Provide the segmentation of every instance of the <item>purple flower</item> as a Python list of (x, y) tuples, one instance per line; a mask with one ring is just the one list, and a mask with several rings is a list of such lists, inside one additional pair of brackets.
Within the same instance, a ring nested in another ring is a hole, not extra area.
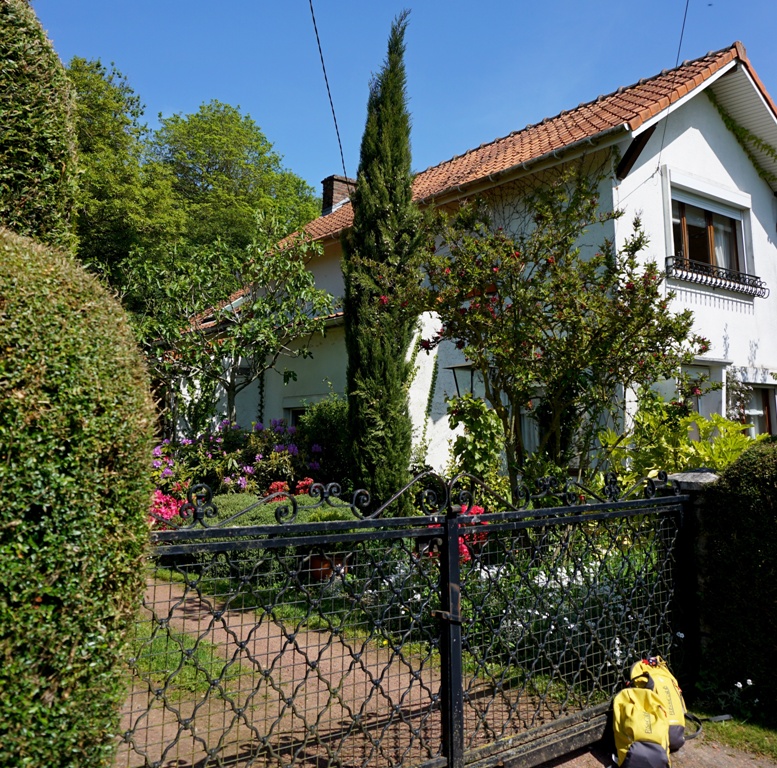
[(161, 472), (161, 477), (169, 477), (173, 475), (173, 470), (168, 467), (167, 467)]
[(242, 476), (238, 479), (237, 483), (240, 488), (244, 490), (247, 486), (248, 480), (246, 477)]
[(314, 453), (322, 453), (323, 451), (322, 447), (318, 444), (313, 444), (311, 447), (311, 452)]
[(257, 454), (255, 457), (255, 463), (258, 463), (262, 461), (263, 459), (263, 455), (261, 454)]
[(245, 474), (249, 475), (253, 475), (255, 471), (254, 467), (249, 465), (245, 465), (242, 469)]
[(272, 419), (271, 422), (271, 427), (274, 429), (285, 424), (283, 419)]
[(190, 439), (188, 439), (184, 438), (183, 440), (182, 438), (181, 445), (183, 446), (187, 446), (192, 444), (194, 442)]
[(216, 438), (216, 442), (220, 444), (221, 443), (223, 443), (223, 438), (219, 437), (220, 438)]
[(158, 469), (162, 466), (162, 462), (160, 460), (156, 459), (152, 461), (152, 466), (154, 469)]
[(230, 425), (230, 421), (227, 417), (220, 422), (219, 423), (217, 427), (218, 430), (222, 430)]
[(297, 427), (293, 426), (289, 426), (286, 431), (287, 431), (287, 434), (292, 435), (296, 434), (297, 430)]
[(295, 444), (291, 443), (287, 446), (287, 450), (288, 452), (291, 456), (295, 456), (298, 455), (299, 451), (298, 447)]
[(232, 483), (232, 479), (231, 476), (225, 476), (222, 481), (224, 485), (228, 485)]
[(207, 453), (207, 457), (208, 459), (212, 459), (212, 455), (211, 453)]
[(273, 427), (273, 431), (277, 434), (282, 434), (285, 432), (285, 428), (283, 424), (279, 424)]
[(320, 465), (318, 461), (312, 461), (308, 463), (308, 468), (315, 471), (320, 469)]
[(273, 451), (277, 453), (282, 453), (286, 451), (286, 446), (282, 444), (277, 444), (273, 447)]
[(264, 427), (264, 425), (260, 422), (258, 422), (253, 425), (253, 431), (260, 432), (258, 431), (263, 431)]
[(169, 445), (170, 443), (170, 439), (164, 439), (162, 443), (164, 445)]
[(153, 449), (153, 453), (152, 451), (154, 457), (160, 457), (162, 454), (162, 450), (161, 446), (157, 446)]

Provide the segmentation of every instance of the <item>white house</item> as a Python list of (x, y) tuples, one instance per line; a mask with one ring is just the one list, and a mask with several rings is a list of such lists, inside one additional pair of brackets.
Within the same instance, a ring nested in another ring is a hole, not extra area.
[[(414, 197), (428, 206), (449, 203), (512, 184), (549, 167), (615, 148), (620, 161), (601, 191), (602, 205), (622, 209), (626, 214), (602, 232), (620, 246), (630, 234), (632, 217), (639, 212), (651, 243), (643, 256), (667, 267), (667, 287), (676, 293), (673, 309), (691, 308), (695, 316), (696, 330), (711, 340), (710, 351), (696, 361), (699, 370), (725, 385), (727, 369), (755, 387), (747, 413), (759, 432), (777, 432), (775, 393), (777, 365), (777, 154), (777, 110), (750, 63), (743, 46), (739, 43), (598, 98), (472, 150), (419, 173), (414, 180)], [(343, 323), (335, 317), (325, 337), (314, 342), (312, 359), (293, 360), (298, 378), (284, 386), (281, 376), (266, 376), (261, 397), (257, 387), (242, 392), (237, 403), (240, 423), (283, 416), (293, 419), (301, 409), (333, 392), (344, 393), (346, 362)], [(432, 356), (420, 355), (410, 397), (417, 439), (427, 438), (429, 463), (442, 469), (448, 459), (450, 437), (444, 396), (455, 392), (452, 366), (465, 362), (451, 345), (442, 344)], [(338, 296), (343, 294), (340, 235), (353, 222), (346, 178), (325, 179), (324, 214), (306, 228), (324, 247), (324, 255), (313, 267), (318, 284)], [(725, 390), (705, 395), (699, 405), (701, 413), (725, 412)], [(421, 317), (426, 337), (437, 327), (434, 317)]]

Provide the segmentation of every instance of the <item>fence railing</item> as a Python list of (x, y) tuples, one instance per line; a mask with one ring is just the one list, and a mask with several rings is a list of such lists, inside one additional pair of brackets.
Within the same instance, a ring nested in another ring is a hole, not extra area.
[(770, 290), (766, 283), (760, 277), (735, 270), (728, 269), (714, 265), (691, 260), (682, 256), (671, 256), (666, 258), (666, 273), (669, 277), (714, 288), (720, 288), (743, 293), (753, 297), (764, 298), (769, 296)]
[[(204, 487), (194, 489), (181, 519), (156, 523), (146, 575), (146, 594), (129, 653), (130, 691), (124, 708), (119, 766), (298, 766), (457, 766), (503, 762), (506, 755), (521, 755), (522, 765), (531, 765), (598, 737), (604, 711), (626, 665), (648, 651), (671, 657), (675, 639), (672, 622), (674, 552), (683, 497), (661, 496), (620, 501), (614, 480), (599, 497), (570, 486), (561, 490), (549, 483), (534, 495), (522, 491), (520, 508), (507, 503), (468, 477), (447, 482), (427, 473), (401, 492), (413, 496), (417, 516), (390, 517), (393, 501), (372, 512), (365, 493), (343, 501), (337, 487), (314, 486), (308, 499), (270, 497), (223, 521)], [(274, 522), (266, 521), (274, 504)]]

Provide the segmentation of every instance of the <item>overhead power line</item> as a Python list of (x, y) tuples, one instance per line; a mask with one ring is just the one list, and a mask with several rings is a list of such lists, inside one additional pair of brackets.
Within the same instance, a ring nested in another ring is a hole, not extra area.
[(319, 53), (328, 96), (336, 133), (341, 159), (343, 174), (346, 178), (348, 176), (346, 169), (341, 139), (334, 106), (330, 88), (319, 35), (313, 5), (313, 0), (309, 0), (310, 9)]
[[(676, 57), (674, 79), (677, 75), (677, 69), (679, 65), (681, 52), (690, 0), (686, 0), (683, 19)], [(659, 151), (656, 172), (660, 170), (661, 159), (665, 143), (668, 121), (668, 117), (663, 122), (662, 136)]]

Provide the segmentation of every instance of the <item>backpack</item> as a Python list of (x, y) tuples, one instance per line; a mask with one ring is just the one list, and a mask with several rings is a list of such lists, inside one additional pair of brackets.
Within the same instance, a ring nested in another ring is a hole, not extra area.
[[(676, 679), (670, 671), (666, 663), (660, 656), (652, 657), (646, 656), (639, 662), (633, 665), (630, 672), (630, 679), (632, 684), (647, 674), (654, 684), (654, 689), (660, 698), (666, 711), (669, 723), (669, 745), (672, 752), (679, 750), (687, 739), (695, 738), (701, 730), (701, 724), (698, 718), (687, 712), (681, 690)], [(686, 719), (696, 723), (696, 731), (686, 732)]]
[(621, 768), (669, 768), (669, 719), (661, 698), (656, 691), (649, 674), (644, 674), (633, 680), (613, 698), (613, 726), (617, 758), (617, 765)]

